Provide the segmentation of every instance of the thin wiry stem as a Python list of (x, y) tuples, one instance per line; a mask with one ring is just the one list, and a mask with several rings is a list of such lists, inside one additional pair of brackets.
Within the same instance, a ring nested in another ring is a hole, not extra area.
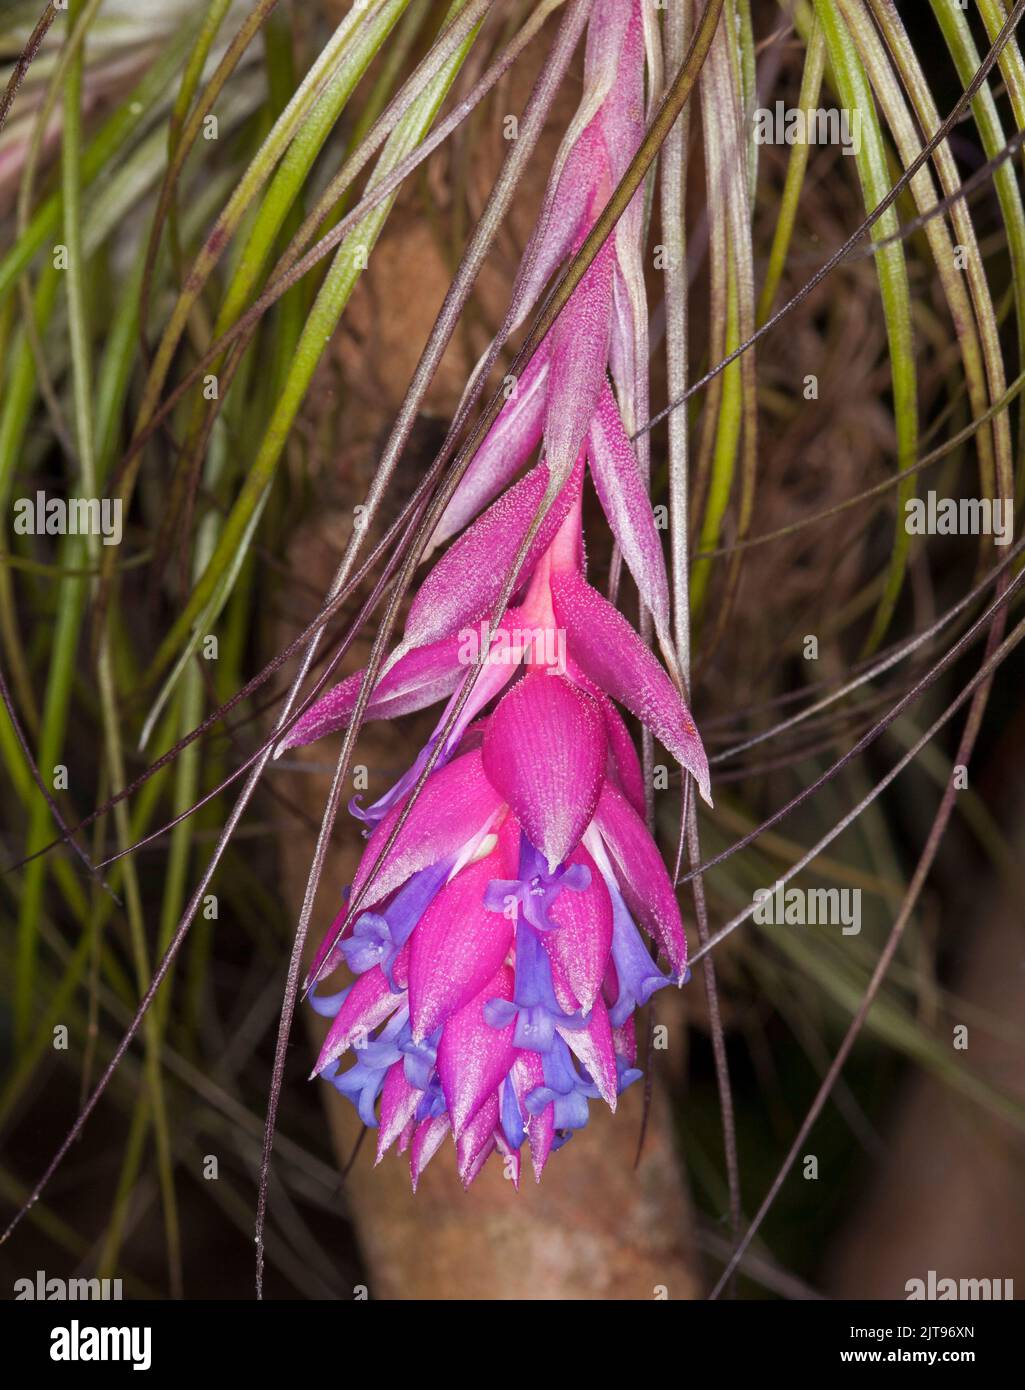
[(922, 229), (937, 217), (943, 216), (961, 203), (969, 201), (970, 195), (988, 183), (1003, 165), (1015, 157), (1025, 143), (1025, 131), (1020, 131), (1011, 136), (999, 152), (964, 178), (957, 189), (936, 202), (915, 216), (901, 223), (899, 230), (874, 242), (861, 250), (852, 250), (847, 259), (852, 262), (870, 259), (880, 250), (897, 241), (906, 241), (916, 232)]
[[(730, 1232), (734, 1243), (739, 1240), (742, 1208), (739, 1159), (733, 1097), (715, 969), (711, 954), (707, 954), (702, 961), (706, 1000), (719, 1099), (724, 1153), (728, 1185)], [(699, 872), (691, 878), (696, 920), (701, 947), (708, 946), (710, 934), (704, 879)], [(692, 865), (701, 864), (701, 850), (696, 811), (696, 798), (691, 794), (685, 812), (688, 855)]]
[[(763, 1202), (709, 1297), (716, 1299), (745, 1254), (777, 1196), (840, 1075), (891, 964), (936, 857), (956, 801), (957, 790), (952, 780), (946, 787), (925, 846), (885, 946), (880, 955), (861, 1002), (832, 1063)], [(954, 761), (962, 765), (968, 762), (976, 740), (993, 672), (1025, 637), (1025, 619), (997, 646), (998, 626), (994, 623), (987, 655), (977, 675), (883, 781), (887, 783), (912, 760), (974, 691), (975, 696)], [(882, 788), (882, 782), (869, 793), (872, 800)], [(869, 802), (864, 799), (858, 812)]]
[[(778, 878), (784, 885), (810, 864), (823, 850), (856, 821), (867, 806), (872, 804), (910, 763), (995, 669), (1025, 637), (1025, 619), (1004, 641), (993, 656), (984, 665), (928, 730), (879, 782), (787, 871)], [(754, 914), (759, 904), (753, 902), (716, 932), (694, 957), (695, 962), (712, 951)], [(1021, 575), (1008, 588), (1005, 598), (1000, 599), (995, 607), (1004, 605), (1021, 581)], [(916, 695), (926, 686), (924, 681), (912, 694)], [(992, 610), (985, 615), (985, 621), (991, 620), (993, 615)]]
[(1009, 556), (929, 626), (914, 636), (873, 661), (866, 669), (797, 714), (712, 756), (708, 761), (713, 765), (729, 760), (744, 752), (797, 726), (845, 697), (918, 651), (976, 601), (1014, 562)]
[[(756, 840), (760, 834), (777, 824), (834, 778), (838, 772), (867, 748), (954, 663), (1025, 581), (1025, 569), (1012, 579), (1005, 591), (992, 602), (983, 613), (948, 650), (880, 720), (847, 752), (793, 798), (763, 821), (759, 827), (688, 874), (681, 881), (686, 881), (698, 873), (703, 873), (723, 862)], [(1025, 550), (1025, 538), (1016, 544), (997, 572), (997, 585), (1009, 564)], [(755, 910), (752, 906), (732, 922), (736, 926)], [(712, 940), (712, 945), (726, 933), (724, 928)], [(697, 956), (701, 955), (709, 948), (704, 946)]]
[(120, 905), (120, 900), (99, 870), (92, 862), (87, 852), (74, 838), (75, 831), (69, 829), (58, 804), (47, 786), (36, 762), (16, 711), (3, 671), (0, 666), (0, 697), (36, 786), (46, 801), (54, 820), (61, 831), (61, 840), (55, 843), (68, 843), (90, 877), (98, 883), (116, 904)]
[(39, 20), (34, 28), (17, 60), (0, 101), (0, 131), (2, 131), (19, 89), (44, 40), (46, 35), (56, 16), (57, 12), (52, 3), (47, 3)]
[(804, 528), (832, 518), (887, 492), (899, 484), (903, 478), (928, 468), (943, 460), (976, 434), (980, 428), (1006, 409), (1025, 389), (1025, 371), (1011, 384), (999, 399), (943, 444), (920, 458), (903, 470), (829, 508), (806, 515), (798, 521), (770, 532), (735, 542), (728, 546), (696, 553), (699, 558), (716, 558), (728, 555), (735, 549), (750, 549), (796, 534)]

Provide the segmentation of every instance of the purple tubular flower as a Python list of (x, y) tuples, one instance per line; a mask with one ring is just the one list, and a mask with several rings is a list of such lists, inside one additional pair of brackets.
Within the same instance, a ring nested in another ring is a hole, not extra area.
[(440, 1027), (430, 1037), (419, 1043), (411, 1037), (402, 1043), (403, 1060), (402, 1065), (403, 1073), (408, 1083), (415, 1088), (420, 1096), (439, 1087), (435, 1073), (438, 1043), (440, 1039)]
[(417, 924), (428, 910), (446, 879), (453, 865), (451, 860), (442, 860), (413, 874), (382, 912), (365, 911), (356, 919), (351, 937), (340, 943), (339, 949), (353, 974), (361, 974), (378, 964), (382, 968), (393, 990), (397, 992), (393, 976), (393, 967), (396, 958)]
[(611, 859), (625, 899), (642, 926), (659, 944), (680, 977), (686, 965), (686, 943), (674, 890), (663, 860), (643, 821), (626, 800), (609, 782), (605, 784), (594, 823)]
[[(543, 858), (524, 834), (521, 839), (518, 878), (513, 880), (492, 880), (485, 891), (485, 903), (492, 911), (507, 913), (512, 906), (517, 917), (521, 915), (536, 931), (549, 932), (559, 925), (549, 915), (562, 890), (568, 888), (579, 892), (587, 889), (591, 880), (590, 868), (580, 863), (567, 863), (551, 871)], [(574, 859), (580, 851), (574, 851)]]
[(517, 1047), (546, 1053), (552, 1047), (557, 1027), (573, 1029), (584, 1026), (583, 1019), (578, 1015), (566, 1015), (560, 1006), (555, 994), (550, 964), (539, 934), (529, 923), (522, 919), (517, 923), (514, 984), (511, 998), (489, 998), (484, 1007), (484, 1018), (495, 1030), (514, 1025), (512, 1040)]
[(610, 970), (606, 978), (610, 985), (606, 992), (609, 999), (609, 1017), (613, 1029), (620, 1029), (630, 1022), (636, 1009), (645, 1005), (655, 991), (673, 983), (673, 978), (659, 970), (644, 942), (623, 897), (600, 834), (595, 827), (589, 832), (588, 840), (608, 893), (611, 907), (611, 925)]
[(369, 807), (364, 808), (360, 803), (360, 797), (355, 797), (350, 800), (348, 809), (352, 815), (371, 829), (377, 826), (388, 812), (404, 801), (407, 795), (416, 784), (438, 741), (433, 735), (414, 762), (391, 788)]
[(561, 1038), (557, 1038), (543, 1060), (544, 1084), (531, 1092), (526, 1098), (525, 1103), (529, 1113), (535, 1115), (550, 1105), (554, 1106), (554, 1126), (557, 1133), (554, 1147), (560, 1147), (574, 1131), (586, 1127), (589, 1117), (588, 1099), (597, 1096), (597, 1089), (588, 1079), (582, 1078), (577, 1071), (567, 1045)]
[(503, 1080), (500, 1089), (500, 1118), (504, 1134), (510, 1148), (519, 1151), (527, 1135), (527, 1127), (510, 1070), (510, 1074)]
[(317, 1076), (353, 1046), (365, 1042), (370, 1032), (386, 1021), (401, 1005), (402, 999), (392, 991), (388, 980), (380, 968), (376, 966), (359, 977), (347, 994), (330, 1027), (313, 1073)]
[[(366, 711), (369, 718), (394, 718), (445, 701), (445, 711), (413, 766), (372, 806), (350, 808), (371, 829), (344, 906), (313, 960), (311, 982), (345, 965), (356, 983), (310, 1001), (332, 1020), (316, 1066), (378, 1132), (376, 1161), (391, 1149), (407, 1153), (414, 1192), (433, 1156), (451, 1139), (460, 1178), (468, 1187), (497, 1153), (505, 1175), (518, 1187), (524, 1143), (538, 1182), (552, 1153), (587, 1122), (592, 1100), (616, 1107), (619, 1094), (637, 1078), (634, 1015), (658, 989), (686, 976), (687, 943), (673, 884), (645, 821), (645, 790), (636, 747), (618, 706), (640, 719), (710, 797), (708, 764), (699, 734), (674, 678), (666, 568), (645, 482), (647, 455), (630, 443), (630, 424), (646, 404), (647, 325), (642, 273), (643, 199), (639, 192), (584, 276), (464, 475), (435, 531), (434, 546), (456, 537), (412, 597), (402, 641), (379, 674)], [(512, 321), (522, 320), (559, 266), (583, 241), (640, 142), (644, 119), (645, 57), (641, 0), (595, 0), (589, 21), (582, 102), (557, 159), (536, 231), (513, 291)], [(585, 467), (666, 656), (669, 671), (585, 576), (582, 507)], [(280, 746), (290, 748), (346, 727), (365, 675), (357, 671), (312, 704)], [(514, 580), (512, 605), (492, 634), (489, 623), (527, 531), (548, 506)], [(466, 676), (476, 664), (474, 687), (446, 733)], [(654, 942), (669, 968), (659, 967), (642, 933)], [(435, 762), (415, 800), (411, 794), (431, 758)]]
[(339, 1091), (353, 1101), (364, 1124), (370, 1127), (377, 1127), (375, 1107), (389, 1069), (401, 1056), (398, 1040), (403, 1030), (408, 1028), (408, 1017), (405, 1010), (399, 1010), (375, 1039), (367, 1042), (358, 1050), (359, 1055), (355, 1066), (330, 1078)]

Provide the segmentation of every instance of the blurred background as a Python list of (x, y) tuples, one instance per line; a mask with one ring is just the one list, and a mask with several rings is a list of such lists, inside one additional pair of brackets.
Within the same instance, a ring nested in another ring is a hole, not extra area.
[[(294, 667), (288, 661), (182, 750), (177, 742), (281, 654), (318, 612), (435, 317), (506, 152), (505, 116), (522, 112), (565, 7), (510, 0), (487, 4), (420, 112), (340, 191), (333, 182), (464, 4), (374, 0), (345, 38), (346, 3), (74, 1), (39, 34), (41, 3), (0, 3), (0, 89), (28, 43), (33, 56), (0, 133), (0, 650), (8, 713), (0, 712), (0, 1196), (5, 1222), (21, 1207), (109, 1060), (215, 846), (242, 784), (221, 785), (259, 750)], [(907, 1281), (929, 1275), (1025, 1281), (1025, 792), (1025, 659), (1017, 648), (876, 799), (865, 798), (980, 671), (985, 626), (865, 749), (833, 766), (948, 654), (993, 599), (992, 570), (1009, 556), (983, 536), (906, 536), (902, 505), (913, 489), (949, 497), (1020, 494), (1025, 434), (1017, 377), (1025, 368), (1025, 224), (1016, 133), (1025, 129), (1025, 69), (1016, 35), (935, 159), (898, 197), (881, 253), (854, 252), (738, 364), (689, 401), (695, 643), (692, 706), (713, 762), (714, 808), (699, 813), (703, 859), (726, 852), (828, 772), (811, 797), (701, 877), (714, 933), (864, 801), (852, 822), (795, 881), (861, 891), (861, 933), (743, 923), (714, 949), (743, 1217), (758, 1211), (865, 995), (896, 920), (908, 922), (843, 1071), (751, 1243), (733, 1291), (740, 1299), (903, 1298)], [(321, 1021), (298, 1012), (281, 1095), (266, 1239), (269, 1298), (703, 1298), (717, 1283), (732, 1247), (723, 1106), (701, 965), (685, 989), (656, 996), (649, 1118), (640, 1085), (553, 1159), (541, 1187), (512, 1188), (489, 1170), (467, 1195), (439, 1157), (414, 1201), (397, 1155), (373, 1169), (373, 1147), (330, 1086), (308, 1081)], [(272, 762), (230, 841), (169, 978), (81, 1136), (0, 1255), (0, 1296), (34, 1273), (121, 1277), (126, 1297), (251, 1298), (257, 1168), (287, 962), (337, 748), (331, 740)], [(696, 378), (799, 290), (900, 176), (957, 101), (1007, 18), (1004, 1), (726, 0), (723, 20), (737, 109), (860, 104), (867, 135), (857, 158), (830, 146), (709, 144), (709, 85), (688, 106), (685, 208), (690, 370)], [(473, 366), (497, 329), (560, 142), (582, 94), (578, 54), (449, 348), (435, 373), (370, 542), (394, 520), (436, 455)], [(235, 350), (153, 416), (220, 336), (256, 302), (298, 234), (322, 236), (456, 105), (529, 25), (538, 31), (450, 137), (351, 233), (374, 248), (357, 272), (328, 252), (256, 318)], [(14, 504), (37, 493), (123, 497), (124, 541), (105, 549), (77, 536), (19, 534)], [(357, 751), (376, 796), (406, 768), (431, 727), (427, 718), (366, 728)], [(334, 918), (363, 841), (343, 815), (326, 866), (310, 940)], [(665, 405), (665, 287), (653, 252), (665, 239), (656, 191), (649, 238), (653, 405)], [(74, 827), (171, 751), (162, 767), (75, 836), (94, 864), (135, 846), (104, 870), (112, 896), (63, 844), (53, 811)], [(977, 736), (925, 886), (915, 876), (965, 748), (966, 729)], [(339, 43), (335, 68), (286, 133), (280, 118), (327, 44)], [(714, 213), (726, 183), (738, 177), (748, 193), (750, 233), (738, 242)], [(657, 800), (660, 842), (672, 865), (679, 831), (680, 788), (671, 780)], [(651, 430), (653, 500), (668, 496), (666, 423)], [(592, 495), (590, 569), (604, 578), (613, 557)], [(344, 672), (365, 663), (373, 619), (345, 655)], [(353, 600), (329, 626), (325, 656), (357, 615)], [(679, 896), (692, 948), (698, 945), (691, 883)], [(849, 692), (845, 686), (891, 651), (900, 657)], [(1017, 590), (1002, 617), (1008, 633), (1023, 616)], [(206, 239), (220, 217), (224, 255)]]

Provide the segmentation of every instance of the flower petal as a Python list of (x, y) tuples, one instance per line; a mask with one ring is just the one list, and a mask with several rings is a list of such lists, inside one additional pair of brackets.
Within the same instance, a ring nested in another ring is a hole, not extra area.
[(410, 1085), (405, 1076), (404, 1066), (401, 1061), (393, 1064), (386, 1074), (381, 1093), (378, 1137), (376, 1149), (375, 1165), (380, 1162), (387, 1150), (400, 1138), (412, 1119), (418, 1103), (423, 1093)]
[[(407, 652), (379, 678), (366, 712), (367, 720), (394, 718), (426, 707), (451, 694), (463, 673), (458, 662), (459, 642), (455, 636)], [(348, 725), (365, 675), (361, 669), (320, 696), (278, 744), (275, 756), (290, 748), (305, 745)]]
[(567, 864), (585, 866), (590, 874), (590, 883), (584, 890), (559, 892), (548, 913), (557, 929), (542, 934), (542, 940), (552, 963), (553, 979), (560, 1004), (566, 1012), (589, 1012), (599, 992), (608, 964), (612, 940), (612, 904), (607, 888), (595, 862), (583, 846), (579, 844), (567, 859)]
[[(455, 542), (424, 579), (410, 607), (403, 642), (403, 648), (434, 643), (489, 615), (495, 608), (522, 541), (546, 495), (550, 479), (548, 465), (540, 463), (508, 490)], [(579, 486), (579, 471), (575, 482), (563, 486), (550, 505), (525, 558), (517, 579), (517, 586), (528, 576), (554, 537), (572, 501), (574, 486)]]
[(611, 389), (606, 381), (602, 387), (597, 409), (591, 421), (588, 437), (588, 457), (597, 494), (616, 540), (636, 583), (643, 603), (651, 612), (660, 638), (669, 638), (669, 595), (664, 556), (655, 523), (650, 499), (641, 479), (637, 457), (627, 436)]
[(357, 978), (332, 1023), (311, 1076), (317, 1076), (329, 1065), (346, 1052), (350, 1046), (386, 1020), (402, 1002), (402, 996), (393, 992), (385, 975), (378, 965)]
[(576, 1057), (588, 1071), (602, 1098), (615, 1112), (617, 1099), (618, 1083), (613, 1037), (607, 1009), (600, 996), (595, 1000), (589, 1021), (584, 1028), (562, 1029), (557, 1030)]
[(437, 1055), (438, 1074), (457, 1140), (489, 1095), (495, 1091), (513, 1063), (517, 1052), (513, 1044), (514, 1020), (501, 1028), (492, 1027), (484, 1017), (484, 1006), (492, 999), (512, 1000), (514, 979), (512, 968), (504, 965), (477, 996), (448, 1020), (443, 1028)]
[[(419, 1043), (469, 1001), (485, 986), (503, 963), (512, 943), (513, 923), (503, 912), (489, 910), (484, 904), (485, 891), (492, 880), (509, 878), (517, 860), (506, 850), (500, 848), (457, 873), (430, 904), (413, 933), (410, 942), (409, 995), (413, 1041)], [(508, 837), (500, 835), (500, 846)]]
[(430, 549), (436, 548), (458, 533), (494, 499), (527, 461), (541, 440), (549, 367), (548, 344), (543, 343), (524, 369), (516, 385), (515, 393), (507, 401), (474, 457), (448, 503), (431, 540)]
[(681, 977), (686, 965), (686, 940), (673, 886), (661, 856), (644, 822), (622, 794), (606, 781), (595, 816), (595, 824), (614, 864), (615, 875), (627, 904), (640, 925), (658, 942), (677, 975)]
[(530, 842), (546, 856), (552, 872), (579, 841), (592, 817), (604, 779), (607, 751), (604, 723), (599, 708), (589, 696), (562, 676), (538, 672), (527, 675), (502, 699), (487, 725), (482, 752), (484, 770), (492, 784), (509, 804)]
[(556, 619), (566, 631), (568, 644), (576, 662), (593, 682), (641, 719), (684, 768), (693, 774), (704, 799), (711, 804), (708, 763), (699, 734), (682, 697), (651, 651), (647, 648), (621, 613), (578, 575), (563, 573), (552, 575), (551, 588)]
[[(417, 870), (459, 852), (479, 834), (483, 833), (502, 805), (502, 799), (484, 773), (480, 751), (473, 750), (434, 772), (428, 779), (360, 906), (364, 909), (381, 900)], [(351, 897), (357, 898), (367, 881), (402, 812), (406, 798), (389, 812), (370, 835), (354, 879)]]

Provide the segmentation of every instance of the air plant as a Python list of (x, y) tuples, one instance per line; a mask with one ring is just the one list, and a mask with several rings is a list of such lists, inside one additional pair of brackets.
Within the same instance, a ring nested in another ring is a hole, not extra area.
[[(635, 916), (664, 954), (676, 980), (683, 982), (687, 947), (672, 883), (646, 826), (641, 766), (612, 695), (651, 727), (708, 794), (708, 764), (680, 693), (624, 618), (583, 578), (579, 471), (565, 486), (568, 511), (523, 578), (525, 593), (484, 650), (481, 674), (446, 735), (446, 716), (411, 771), (370, 808), (353, 811), (373, 828), (351, 891), (370, 911), (345, 910), (314, 962), (312, 982), (344, 961), (360, 978), (352, 988), (313, 1005), (334, 1019), (315, 1070), (322, 1074), (357, 1042), (356, 1066), (329, 1076), (371, 1125), (378, 1093), (382, 1100), (378, 1158), (393, 1143), (410, 1148), (414, 1186), (427, 1159), (451, 1128), (465, 1181), (472, 1181), (491, 1148), (515, 1157), (527, 1132), (538, 1179), (551, 1147), (587, 1121), (586, 1096), (599, 1095), (614, 1109), (617, 1092), (638, 1077), (632, 1012), (671, 979), (656, 968), (638, 933)], [(395, 717), (434, 702), (458, 681), (476, 631), (464, 625), (491, 611), (480, 563), (492, 537), (517, 545), (544, 481), (530, 475), (479, 519), (426, 579), (410, 609), (405, 639), (372, 693), (369, 717)], [(348, 723), (363, 677), (359, 672), (312, 706), (283, 743), (288, 748)], [(434, 747), (440, 756), (414, 803), (409, 790)]]
[[(646, 724), (709, 795), (708, 761), (680, 692), (618, 610), (585, 581), (581, 515), (585, 458), (614, 535), (669, 650), (667, 575), (651, 507), (608, 375), (632, 398), (636, 339), (628, 287), (641, 235), (640, 191), (624, 217), (624, 238), (606, 241), (536, 353), (451, 499), (433, 538), (436, 545), (461, 528), (542, 447), (542, 460), (485, 511), (426, 576), (412, 600), (403, 639), (371, 693), (367, 716), (393, 718), (433, 703), (459, 685), (475, 624), (487, 619), (544, 498), (552, 497), (516, 577), (522, 597), (478, 655), (483, 667), (466, 701), (454, 693), (434, 737), (405, 777), (369, 810), (354, 809), (373, 829), (351, 891), (367, 911), (346, 910), (322, 946), (311, 975), (314, 982), (344, 961), (360, 977), (354, 986), (313, 1006), (334, 1019), (316, 1065), (373, 1126), (381, 1096), (378, 1160), (392, 1144), (410, 1150), (413, 1184), (448, 1132), (455, 1138), (460, 1174), (469, 1185), (493, 1149), (512, 1160), (518, 1184), (520, 1148), (527, 1134), (538, 1181), (550, 1151), (588, 1120), (587, 1097), (601, 1096), (614, 1110), (617, 1094), (637, 1076), (633, 1012), (672, 977), (660, 973), (644, 947), (632, 910), (683, 982), (687, 944), (670, 878), (647, 828), (641, 767), (614, 698)], [(583, 96), (573, 129), (580, 130), (559, 161), (514, 296), (513, 318), (520, 317), (566, 256), (579, 248), (641, 142), (644, 84), (643, 15), (639, 0), (597, 0), (588, 23)], [(300, 745), (349, 724), (364, 678), (359, 672), (316, 701), (280, 747)], [(409, 791), (434, 748), (434, 769), (414, 802)], [(355, 1043), (358, 1059), (348, 1071), (336, 1065)]]
[[(972, 476), (986, 500), (1021, 492), (1021, 448), (1010, 427), (1025, 349), (1025, 221), (1015, 165), (1025, 124), (1025, 71), (1016, 36), (1025, 0), (980, 0), (971, 18), (943, 0), (901, 16), (891, 0), (450, 0), (360, 0), (352, 5), (180, 0), (155, 19), (117, 0), (17, 5), (0, 54), (12, 67), (0, 109), (0, 505), (43, 484), (124, 507), (124, 547), (83, 535), (0, 537), (0, 759), (9, 778), (2, 891), (14, 925), (0, 940), (16, 1059), (0, 1093), (0, 1125), (40, 1093), (47, 1058), (73, 1086), (74, 1125), (35, 1185), (22, 1182), (36, 1150), (0, 1165), (1, 1196), (74, 1254), (77, 1236), (39, 1201), (99, 1105), (128, 1124), (96, 1266), (107, 1276), (129, 1255), (137, 1211), (158, 1203), (172, 1294), (185, 1289), (179, 1192), (206, 1129), (222, 1125), (242, 1184), (257, 1170), (257, 1266), (313, 1298), (337, 1293), (336, 1260), (309, 1231), (339, 1211), (339, 1173), (355, 1161), (328, 1144), (313, 1093), (286, 1074), (289, 1057), (313, 1055), (329, 1109), (342, 1095), (385, 1154), (407, 1153), (413, 1183), (444, 1191), (443, 1146), (468, 1188), (494, 1153), (517, 1188), (527, 1158), (544, 1191), (520, 1194), (518, 1223), (577, 1182), (583, 1138), (548, 1168), (550, 1154), (605, 1111), (650, 1102), (652, 1010), (680, 1000), (712, 1058), (673, 1117), (724, 1291), (760, 1229), (787, 1264), (791, 1228), (771, 1215), (814, 1124), (846, 1161), (891, 1098), (899, 1056), (1021, 1131), (1025, 1116), (1001, 1081), (951, 1055), (936, 1019), (965, 1007), (914, 920), (948, 826), (961, 814), (1008, 880), (1015, 871), (999, 820), (962, 784), (996, 675), (1020, 641), (1021, 543), (936, 562), (902, 522), (920, 472), (945, 462), (950, 489)], [(447, 274), (437, 315), (393, 414), (351, 364), (405, 308), (375, 265), (396, 222), (433, 230)], [(744, 931), (759, 887), (825, 873), (870, 895), (865, 934), (844, 940)], [(856, 108), (864, 138), (855, 159), (755, 146), (751, 113), (770, 93)], [(313, 811), (301, 748), (338, 751), (291, 943), (265, 1119), (267, 1020), (277, 1009), (291, 904), (268, 865), (293, 862)], [(380, 720), (411, 743), (395, 771), (337, 825), (363, 726)], [(280, 561), (338, 493), (345, 541), (332, 581), (308, 603), (314, 568)], [(478, 188), (516, 64), (527, 53), (537, 74), (489, 189)], [(887, 1050), (882, 1098), (837, 1086), (863, 1031)], [(279, 1103), (290, 1135), (279, 1164), (291, 1202), (317, 1209), (309, 1226), (266, 1219)], [(250, 1234), (249, 1208), (226, 1180), (202, 1193), (208, 1208)], [(961, 86), (944, 112), (930, 91), (937, 31)], [(430, 395), (448, 348), (463, 352), (458, 385)], [(905, 851), (929, 795), (937, 804), (916, 865)], [(417, 422), (444, 414), (444, 440), (420, 458)], [(609, 1127), (629, 1175), (637, 1140), (620, 1114)], [(887, 789), (915, 762), (914, 814)], [(321, 906), (334, 918), (316, 951), (306, 937)], [(255, 801), (248, 833), (274, 839), (266, 856), (236, 832)], [(62, 1057), (52, 1039), (66, 1024), (83, 1047)], [(314, 1047), (290, 1036), (301, 998)], [(360, 328), (350, 307), (369, 285), (376, 297)], [(300, 608), (299, 628), (283, 639), (276, 614)], [(940, 732), (965, 707), (964, 731), (942, 747)], [(510, 236), (521, 196), (538, 214)], [(766, 1194), (743, 1229), (743, 1195)], [(490, 1201), (489, 1176), (461, 1206)], [(389, 1219), (370, 1199), (355, 1221)]]

